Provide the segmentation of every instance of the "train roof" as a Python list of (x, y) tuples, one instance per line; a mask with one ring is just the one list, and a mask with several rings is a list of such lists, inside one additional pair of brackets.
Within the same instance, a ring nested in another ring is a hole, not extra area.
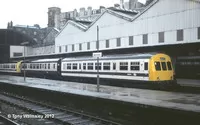
[[(145, 53), (143, 54), (122, 54), (118, 55), (120, 54), (113, 55), (109, 55), (100, 57), (99, 59), (102, 60), (118, 59), (148, 59), (152, 57), (154, 55), (159, 54), (157, 53)], [(61, 61), (66, 61), (81, 60), (96, 60), (96, 58), (91, 56), (86, 56), (88, 57), (83, 57), (69, 58), (65, 58)]]

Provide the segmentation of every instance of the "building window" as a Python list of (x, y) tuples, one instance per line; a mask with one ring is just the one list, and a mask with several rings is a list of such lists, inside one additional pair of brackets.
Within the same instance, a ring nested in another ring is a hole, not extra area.
[(62, 49), (60, 45), (59, 48), (59, 52), (61, 53), (62, 50), (60, 49)]
[(144, 34), (143, 37), (143, 44), (148, 44), (148, 34)]
[(79, 50), (82, 50), (82, 44), (80, 42), (79, 46)]
[(72, 51), (74, 51), (74, 43), (72, 46)]
[(129, 36), (129, 45), (133, 45), (133, 36)]
[(87, 50), (90, 50), (90, 42), (87, 42)]
[(109, 40), (106, 40), (106, 48), (109, 48)]
[(65, 52), (69, 51), (68, 50), (68, 46), (66, 44), (65, 48)]
[(183, 41), (183, 30), (177, 30), (177, 41)]
[(121, 39), (119, 38), (117, 38), (117, 47), (121, 46)]
[(200, 27), (198, 27), (198, 39), (200, 39)]
[(164, 32), (159, 32), (159, 37), (158, 35), (159, 39), (159, 43), (164, 43)]

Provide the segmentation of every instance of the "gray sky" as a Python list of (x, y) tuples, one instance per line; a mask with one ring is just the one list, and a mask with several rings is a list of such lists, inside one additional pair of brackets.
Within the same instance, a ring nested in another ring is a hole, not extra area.
[[(48, 22), (47, 21), (47, 12), (49, 7), (60, 7), (62, 12), (65, 12), (74, 10), (76, 8), (79, 12), (79, 8), (81, 7), (85, 7), (92, 6), (93, 9), (95, 9), (99, 8), (100, 5), (107, 7), (113, 6), (116, 3), (120, 3), (120, 0), (2, 0), (0, 6), (0, 13), (1, 17), (0, 22), (0, 29), (5, 28), (7, 27), (7, 23), (11, 21), (13, 21), (13, 24), (16, 25), (16, 24), (23, 25), (31, 25), (38, 24), (42, 27), (46, 27)], [(145, 0), (138, 0), (142, 2), (147, 1)], [(124, 0), (127, 1), (129, 0)]]

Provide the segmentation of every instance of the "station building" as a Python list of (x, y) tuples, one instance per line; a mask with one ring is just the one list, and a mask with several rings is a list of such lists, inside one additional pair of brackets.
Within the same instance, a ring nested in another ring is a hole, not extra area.
[(55, 40), (55, 53), (58, 54), (70, 53), (85, 52), (93, 52), (97, 50), (97, 26), (99, 29), (99, 50), (103, 52), (106, 51), (119, 52), (127, 51), (132, 52), (141, 49), (148, 49), (144, 51), (164, 51), (175, 57), (181, 55), (195, 55), (200, 53), (200, 15), (199, 17), (200, 9), (200, 0), (154, 0), (147, 6), (141, 11), (115, 10), (109, 8), (105, 11), (94, 21), (90, 23), (78, 22), (71, 20), (66, 23), (64, 27), (57, 36)]

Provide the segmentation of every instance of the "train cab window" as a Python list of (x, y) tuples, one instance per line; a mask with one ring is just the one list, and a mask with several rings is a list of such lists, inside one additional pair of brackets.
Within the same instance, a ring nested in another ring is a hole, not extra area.
[[(96, 62), (95, 65), (95, 70), (97, 70), (97, 66), (98, 67)], [(99, 70), (101, 70), (101, 63), (99, 63)]]
[(145, 62), (144, 65), (144, 70), (148, 70), (148, 62)]
[(113, 63), (113, 70), (116, 70), (116, 63)]
[(161, 62), (162, 68), (162, 70), (166, 71), (167, 69), (166, 62)]
[(133, 70), (140, 70), (140, 62), (131, 62), (130, 69)]
[(155, 67), (157, 71), (161, 71), (161, 67), (160, 62), (155, 62), (154, 65), (155, 63)]
[(105, 62), (104, 64), (103, 62), (103, 70), (110, 70), (110, 63), (109, 62)]
[(68, 63), (67, 65), (67, 69), (71, 69), (71, 63)]
[(87, 66), (88, 66), (88, 70), (93, 70), (93, 63), (88, 63)]
[(120, 62), (120, 70), (128, 70), (128, 62)]
[(76, 69), (77, 71), (77, 63), (73, 63), (72, 67), (74, 71)]
[(86, 70), (86, 63), (83, 63), (83, 70)]
[(172, 70), (171, 62), (168, 61), (167, 64), (168, 70)]

